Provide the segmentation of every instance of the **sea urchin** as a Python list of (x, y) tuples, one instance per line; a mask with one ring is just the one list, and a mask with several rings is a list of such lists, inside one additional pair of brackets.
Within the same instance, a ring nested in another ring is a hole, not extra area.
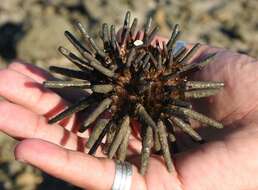
[[(106, 23), (102, 25), (101, 37), (103, 41), (104, 50), (100, 49), (79, 22), (77, 26), (84, 39), (84, 44), (80, 43), (70, 32), (65, 31), (65, 35), (80, 53), (82, 57), (79, 57), (65, 48), (60, 46), (59, 51), (81, 70), (73, 70), (65, 68), (51, 66), (49, 70), (63, 75), (82, 80), (63, 81), (65, 80), (51, 81), (45, 81), (44, 86), (48, 88), (62, 88), (73, 87), (85, 89), (91, 89), (92, 93), (88, 96), (83, 97), (78, 101), (53, 118), (49, 120), (49, 123), (54, 123), (76, 112), (84, 110), (90, 110), (88, 115), (82, 124), (80, 130), (81, 132), (92, 127), (92, 131), (86, 145), (89, 149), (89, 154), (93, 155), (106, 136), (105, 149), (109, 158), (115, 157), (123, 162), (126, 157), (128, 143), (132, 128), (132, 124), (136, 119), (140, 124), (140, 132), (142, 140), (141, 163), (141, 174), (145, 173), (148, 165), (148, 161), (151, 153), (161, 152), (167, 165), (168, 171), (172, 171), (172, 162), (171, 157), (170, 144), (176, 140), (174, 128), (177, 127), (190, 136), (194, 141), (202, 142), (202, 138), (190, 125), (189, 119), (193, 119), (212, 127), (223, 128), (222, 124), (193, 110), (190, 100), (194, 98), (201, 98), (211, 96), (215, 94), (224, 86), (223, 82), (201, 81), (192, 81), (188, 80), (189, 74), (199, 70), (208, 64), (215, 54), (211, 54), (202, 60), (192, 64), (187, 64), (189, 60), (200, 46), (198, 42), (189, 50), (183, 46), (175, 51), (175, 45), (180, 33), (178, 24), (174, 26), (171, 37), (167, 43), (163, 42), (161, 46), (158, 41), (153, 45), (154, 38), (158, 32), (158, 27), (151, 28), (151, 19), (148, 20), (144, 28), (143, 39), (140, 39), (141, 32), (136, 30), (138, 20), (135, 18), (130, 26), (131, 13), (127, 11), (120, 36), (117, 40), (114, 24), (110, 28)], [(107, 118), (102, 118), (103, 112), (108, 112), (112, 115)]]

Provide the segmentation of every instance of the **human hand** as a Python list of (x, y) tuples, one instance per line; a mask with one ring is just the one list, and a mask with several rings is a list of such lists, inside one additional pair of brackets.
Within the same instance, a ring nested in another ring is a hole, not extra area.
[[(190, 147), (187, 140), (183, 135), (179, 142), (180, 148), (185, 152), (174, 155), (174, 161), (176, 172), (169, 174), (160, 156), (152, 156), (146, 176), (141, 176), (135, 168), (139, 165), (138, 154), (131, 153), (129, 161), (135, 164), (133, 170), (132, 189), (142, 190), (149, 189), (189, 189), (194, 190), (239, 189), (255, 189), (258, 185), (255, 179), (258, 168), (257, 160), (258, 156), (257, 139), (258, 110), (256, 103), (258, 99), (258, 89), (255, 82), (258, 76), (257, 61), (249, 57), (224, 50), (202, 46), (194, 59), (198, 59), (208, 53), (213, 52), (218, 52), (214, 61), (193, 77), (197, 79), (221, 81), (225, 81), (225, 88), (217, 95), (199, 103), (197, 109), (207, 113), (213, 118), (223, 122), (226, 128), (221, 131), (194, 126), (209, 143), (195, 147)], [(84, 153), (84, 146), (87, 136), (81, 137), (75, 132), (78, 125), (76, 115), (58, 124), (51, 125), (47, 124), (47, 119), (54, 115), (68, 103), (54, 92), (43, 87), (41, 82), (52, 77), (47, 73), (32, 65), (17, 63), (13, 63), (6, 69), (1, 70), (0, 85), (0, 95), (6, 99), (0, 103), (0, 129), (5, 133), (22, 141), (17, 146), (15, 152), (16, 159), (35, 166), (50, 174), (83, 188), (103, 190), (111, 188), (115, 172), (114, 162), (105, 158), (99, 151), (97, 155), (103, 158), (95, 158)], [(133, 141), (129, 142), (136, 150), (140, 148), (140, 143)]]

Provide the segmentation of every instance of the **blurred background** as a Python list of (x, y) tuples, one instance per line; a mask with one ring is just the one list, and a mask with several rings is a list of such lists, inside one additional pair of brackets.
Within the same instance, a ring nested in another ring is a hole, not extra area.
[[(63, 45), (68, 48), (73, 49), (63, 35), (63, 31), (67, 30), (77, 33), (72, 24), (78, 20), (88, 27), (87, 29), (94, 38), (98, 37), (99, 31), (103, 22), (117, 25), (117, 29), (121, 26), (126, 11), (131, 9), (133, 17), (138, 17), (142, 25), (150, 15), (152, 16), (156, 24), (160, 26), (160, 35), (169, 37), (172, 26), (176, 23), (180, 24), (183, 33), (181, 39), (186, 41), (207, 43), (213, 46), (228, 48), (234, 51), (258, 57), (258, 0), (240, 0), (236, 1), (220, 0), (64, 0), (1, 0), (0, 7), (0, 67), (3, 68), (14, 59), (21, 59), (41, 67), (47, 69), (49, 65), (61, 65), (70, 66), (68, 61), (62, 57), (57, 51), (58, 45)], [(30, 166), (26, 166), (15, 161), (12, 154), (12, 151), (16, 142), (5, 135), (0, 133), (0, 190), (32, 190), (55, 189), (70, 190), (79, 189), (61, 181), (56, 179)]]

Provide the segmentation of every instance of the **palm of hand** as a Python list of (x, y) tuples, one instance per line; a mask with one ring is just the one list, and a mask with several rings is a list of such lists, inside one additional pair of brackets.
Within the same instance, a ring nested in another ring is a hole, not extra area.
[[(242, 55), (231, 53), (227, 51), (209, 48), (204, 46), (196, 57), (208, 52), (219, 52), (213, 63), (206, 67), (203, 71), (196, 73), (195, 79), (224, 81), (226, 86), (218, 95), (198, 104), (201, 111), (215, 119), (220, 120), (225, 124), (225, 129), (220, 131), (196, 126), (202, 136), (210, 142), (207, 144), (189, 149), (187, 140), (180, 141), (181, 148), (186, 151), (174, 156), (174, 162), (177, 173), (169, 174), (162, 160), (157, 156), (151, 158), (147, 174), (143, 177), (134, 169), (132, 189), (205, 189), (257, 189), (258, 183), (253, 179), (258, 169), (257, 161), (258, 156), (257, 139), (258, 135), (256, 131), (258, 111), (257, 112), (258, 89), (255, 82), (258, 76), (257, 63), (252, 58)], [(111, 189), (114, 175), (114, 163), (106, 159), (97, 159), (79, 152), (86, 140), (69, 131), (77, 125), (73, 116), (68, 123), (63, 122), (59, 125), (49, 126), (45, 117), (50, 116), (66, 104), (58, 95), (43, 88), (41, 82), (50, 76), (41, 70), (30, 65), (16, 63), (10, 65), (9, 68), (1, 71), (0, 88), (0, 94), (12, 103), (5, 101), (0, 102), (0, 129), (11, 136), (24, 140), (16, 148), (16, 157), (38, 167), (47, 172), (81, 187), (89, 189)], [(130, 161), (138, 167), (138, 152), (136, 156), (132, 153)], [(135, 149), (139, 149), (139, 143), (134, 140), (130, 143)], [(65, 149), (53, 144), (62, 145)]]

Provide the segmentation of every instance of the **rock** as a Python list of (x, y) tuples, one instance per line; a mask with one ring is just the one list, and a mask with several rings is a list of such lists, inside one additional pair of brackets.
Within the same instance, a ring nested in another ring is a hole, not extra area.
[(54, 57), (60, 56), (61, 55), (57, 52), (57, 48), (61, 45), (65, 45), (64, 46), (68, 45), (68, 40), (63, 36), (63, 31), (67, 30), (72, 31), (73, 29), (70, 24), (65, 18), (60, 15), (58, 15), (53, 12), (49, 12), (45, 11), (40, 13), (37, 18), (30, 20), (32, 21), (31, 26), (28, 30), (25, 37), (21, 40), (17, 47), (18, 57), (22, 59), (31, 61), (38, 60), (42, 60)]

